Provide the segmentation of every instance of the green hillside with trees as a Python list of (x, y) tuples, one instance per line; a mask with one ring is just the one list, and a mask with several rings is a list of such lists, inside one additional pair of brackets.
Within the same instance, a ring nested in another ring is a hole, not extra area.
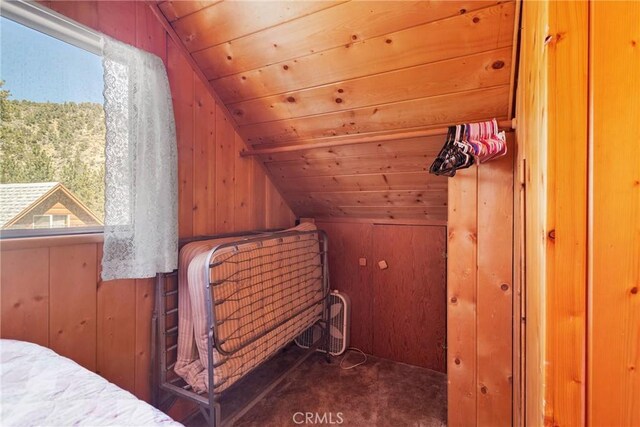
[(12, 100), (10, 92), (3, 88), (4, 82), (0, 81), (0, 183), (46, 182), (55, 181), (61, 182), (102, 219), (104, 208), (104, 158), (105, 132), (104, 113), (102, 105), (94, 103), (44, 103), (21, 100)]

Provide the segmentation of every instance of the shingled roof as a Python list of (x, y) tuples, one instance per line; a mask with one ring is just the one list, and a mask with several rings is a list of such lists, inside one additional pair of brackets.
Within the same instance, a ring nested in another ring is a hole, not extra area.
[(0, 184), (0, 228), (4, 227), (5, 225), (44, 196), (52, 191), (57, 187), (61, 185), (59, 182), (44, 182), (42, 183), (22, 183)]

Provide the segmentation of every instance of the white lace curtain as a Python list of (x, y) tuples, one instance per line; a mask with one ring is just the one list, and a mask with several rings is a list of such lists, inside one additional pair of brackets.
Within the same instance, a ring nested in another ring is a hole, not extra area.
[(177, 203), (177, 153), (175, 127), (169, 83), (163, 62), (156, 56), (103, 35), (104, 105), (106, 121), (105, 219), (104, 234), (104, 251), (102, 263), (102, 280), (153, 277), (159, 272), (168, 272), (177, 268), (178, 246)]

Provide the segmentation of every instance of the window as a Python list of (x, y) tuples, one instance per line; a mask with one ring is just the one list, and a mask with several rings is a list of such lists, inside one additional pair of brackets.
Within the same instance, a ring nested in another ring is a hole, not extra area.
[(40, 228), (60, 228), (69, 227), (70, 220), (69, 222), (70, 215), (33, 215), (33, 229)]
[(52, 228), (51, 215), (34, 215), (33, 218), (33, 228)]
[(51, 215), (51, 220), (53, 229), (54, 228), (59, 228), (68, 227), (70, 226), (69, 221), (70, 215)]
[[(103, 104), (103, 70), (100, 56), (62, 40), (64, 36), (57, 38), (36, 30), (3, 16), (0, 20), (0, 50), (1, 54), (0, 91), (0, 231), (4, 237), (30, 234), (29, 230), (45, 228), (75, 228), (94, 231), (102, 225), (104, 213), (105, 131)], [(36, 5), (20, 7), (33, 8), (43, 14), (52, 14)]]

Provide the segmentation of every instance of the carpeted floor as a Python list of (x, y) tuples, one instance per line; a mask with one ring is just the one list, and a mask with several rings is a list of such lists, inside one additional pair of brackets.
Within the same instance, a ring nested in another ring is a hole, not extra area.
[[(372, 426), (446, 426), (446, 374), (370, 356), (365, 364), (349, 370), (340, 369), (340, 358), (333, 358), (331, 364), (327, 364), (324, 356), (318, 353), (310, 357), (298, 368), (275, 390), (243, 416), (235, 425), (239, 427), (250, 427), (312, 425)], [(228, 390), (222, 403), (224, 417), (224, 408), (231, 409), (247, 398), (248, 391), (258, 390), (269, 379), (286, 369), (301, 351), (296, 347), (290, 347), (254, 372), (241, 384)], [(200, 414), (187, 423), (187, 427), (204, 427), (206, 423)], [(359, 353), (350, 352), (344, 366), (359, 362), (362, 357)]]

